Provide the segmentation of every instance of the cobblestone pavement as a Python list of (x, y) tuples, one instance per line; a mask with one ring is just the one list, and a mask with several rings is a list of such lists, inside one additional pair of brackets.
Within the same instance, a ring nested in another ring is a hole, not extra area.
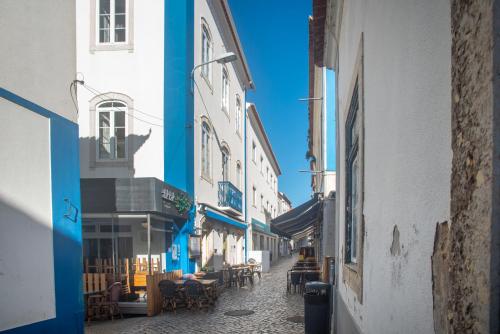
[[(297, 258), (282, 258), (278, 263), (271, 267), (270, 273), (263, 274), (261, 281), (257, 278), (253, 286), (225, 289), (217, 301), (215, 307), (209, 311), (201, 310), (194, 311), (178, 310), (177, 314), (166, 313), (153, 317), (136, 317), (112, 321), (94, 322), (85, 328), (85, 334), (124, 333), (271, 333), (304, 333), (303, 323), (295, 323), (287, 320), (288, 317), (303, 316), (303, 298), (298, 294), (286, 294), (286, 272)], [(248, 316), (233, 317), (224, 315), (224, 312), (241, 309), (250, 310), (256, 312)]]

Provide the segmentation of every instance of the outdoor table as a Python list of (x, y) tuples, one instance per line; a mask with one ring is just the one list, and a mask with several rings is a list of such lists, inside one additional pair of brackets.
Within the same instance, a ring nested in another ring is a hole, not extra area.
[[(217, 298), (217, 284), (218, 280), (216, 279), (197, 279), (195, 280), (201, 283), (207, 288), (212, 288), (208, 290), (208, 291), (214, 299)], [(187, 280), (181, 279), (173, 281), (175, 282), (175, 283), (179, 288), (182, 287)]]

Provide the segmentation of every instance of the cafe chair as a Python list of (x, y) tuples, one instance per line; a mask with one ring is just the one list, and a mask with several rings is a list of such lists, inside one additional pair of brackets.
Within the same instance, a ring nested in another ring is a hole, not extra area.
[(187, 280), (184, 284), (184, 289), (185, 291), (187, 308), (191, 309), (195, 308), (200, 309), (203, 307), (207, 307), (215, 302), (211, 299), (207, 290), (210, 288), (205, 288), (201, 282), (194, 280)]
[(122, 289), (122, 282), (115, 282), (109, 286), (106, 292), (104, 300), (100, 302), (99, 306), (103, 313), (111, 317), (111, 320), (114, 320), (114, 317), (118, 315), (123, 319), (123, 315), (118, 304), (120, 297)]
[(293, 285), (294, 293), (298, 292), (297, 291), (297, 286), (300, 294), (302, 291), (302, 282), (301, 278), (302, 274), (298, 272), (291, 272), (290, 275), (290, 283), (292, 287)]
[(170, 280), (163, 280), (159, 282), (159, 288), (162, 298), (162, 305), (161, 312), (165, 311), (170, 310), (176, 313), (176, 309), (178, 296), (178, 291), (177, 286), (175, 282)]

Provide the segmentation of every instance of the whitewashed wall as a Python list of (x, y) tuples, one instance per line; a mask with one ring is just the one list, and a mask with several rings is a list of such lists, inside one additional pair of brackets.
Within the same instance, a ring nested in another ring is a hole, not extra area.
[[(134, 143), (133, 156), (134, 168), (113, 165), (90, 168), (90, 150), (95, 150), (95, 146), (90, 147), (89, 141), (91, 122), (89, 101), (96, 95), (79, 86), (78, 90), (80, 113), (79, 118), (81, 150), (81, 174), (82, 178), (107, 177), (154, 177), (163, 180), (164, 176), (163, 113), (164, 61), (164, 1), (158, 0), (145, 1), (128, 0), (129, 9), (133, 6), (133, 11), (129, 17), (129, 24), (133, 19), (133, 50), (92, 51), (90, 36), (92, 17), (95, 13), (91, 8), (92, 0), (87, 1), (77, 1), (77, 70), (82, 74), (86, 84), (96, 89), (101, 93), (123, 93), (132, 99), (135, 110), (128, 111), (136, 117), (128, 117), (129, 127), (128, 132)], [(140, 120), (138, 118), (146, 121), (160, 126), (151, 125)], [(142, 113), (153, 114), (153, 118)], [(109, 99), (104, 95), (102, 99)]]
[(1, 0), (0, 5), (0, 36), (1, 49), (0, 74), (0, 86), (72, 121), (76, 121), (77, 116), (69, 92), (69, 87), (75, 75), (76, 52), (75, 47), (75, 23), (74, 18), (75, 2), (63, 0), (49, 0), (41, 2), (26, 0)]
[[(264, 143), (259, 137), (250, 120), (249, 117), (245, 117), (247, 124), (247, 167), (247, 208), (248, 212), (247, 216), (250, 223), (252, 218), (264, 223), (266, 222), (265, 214), (261, 209), (260, 195), (264, 195), (264, 207), (266, 206), (266, 202), (269, 201), (269, 206), (272, 206), (278, 213), (278, 192), (279, 184), (277, 176), (276, 177), (277, 172), (272, 166), (270, 161), (271, 157), (268, 156), (263, 148)], [(274, 189), (272, 184), (266, 180), (266, 168), (269, 167), (269, 172), (272, 176), (273, 180), (276, 180), (276, 189)], [(257, 192), (256, 203), (254, 207), (252, 200), (252, 192), (255, 185)], [(257, 146), (256, 153), (256, 158), (254, 162), (252, 155), (252, 145), (253, 141)], [(263, 162), (262, 173), (260, 159), (261, 155), (263, 158)]]
[[(195, 84), (194, 91), (194, 173), (196, 201), (210, 204), (217, 207), (218, 203), (218, 182), (222, 180), (222, 158), (220, 144), (226, 143), (230, 150), (229, 173), (229, 181), (237, 186), (236, 173), (236, 163), (240, 161), (243, 174), (244, 152), (243, 134), (237, 134), (235, 121), (236, 103), (236, 96), (239, 96), (242, 104), (242, 118), (244, 113), (244, 90), (232, 63), (226, 64), (229, 77), (229, 113), (222, 112), (222, 64), (212, 63), (212, 80), (210, 84), (201, 74), (201, 68), (197, 69), (194, 75)], [(222, 23), (217, 24), (214, 19), (209, 6), (205, 0), (196, 0), (194, 10), (194, 65), (202, 64), (201, 55), (202, 18), (206, 21), (210, 30), (213, 44), (213, 58), (227, 52), (221, 35)], [(201, 176), (201, 129), (202, 119), (208, 119), (212, 127), (211, 156), (211, 176), (208, 180)], [(240, 191), (244, 193), (242, 176)], [(216, 133), (217, 139), (213, 134)]]
[[(361, 33), (364, 33), (364, 124), (365, 128), (364, 203), (365, 233), (363, 279), (363, 302), (361, 305), (344, 280), (341, 269), (339, 279), (339, 292), (359, 328), (365, 333), (433, 333), (431, 263), (435, 224), (449, 219), (449, 198), (451, 162), (450, 135), (450, 58), (450, 4), (448, 0), (430, 1), (355, 1), (344, 1), (340, 45), (338, 80), (340, 139), (340, 162), (344, 162), (345, 142), (345, 124), (351, 84)], [(340, 206), (340, 254), (344, 253), (345, 181), (338, 185)], [(393, 229), (396, 224), (399, 230), (400, 255), (391, 255), (390, 249), (393, 241)], [(339, 166), (341, 180), (345, 180), (345, 165)]]
[[(56, 318), (54, 271), (52, 200), (51, 178), (50, 120), (0, 97), (0, 296), (0, 331), (49, 319)], [(0, 66), (0, 87), (31, 101), (71, 121), (76, 121), (76, 111), (69, 94), (69, 86), (75, 75), (75, 5), (74, 1), (50, 0), (39, 2), (27, 0), (0, 0), (0, 44), (2, 48)]]
[(56, 316), (55, 301), (53, 246), (50, 145), (50, 124), (48, 119), (0, 98), (0, 275), (0, 290), (2, 297), (0, 303), (0, 331), (53, 318)]

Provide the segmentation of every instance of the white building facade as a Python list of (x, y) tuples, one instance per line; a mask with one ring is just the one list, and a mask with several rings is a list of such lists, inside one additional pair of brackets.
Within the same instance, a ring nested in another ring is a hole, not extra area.
[(0, 42), (2, 46), (2, 60), (0, 64), (0, 286), (0, 333), (83, 333), (83, 315), (81, 261), (81, 233), (77, 110), (72, 99), (75, 99), (74, 82), (76, 72), (75, 37), (75, 1), (60, 1), (52, 0), (41, 2), (18, 0), (0, 1)]
[(292, 204), (290, 200), (288, 198), (283, 192), (279, 191), (278, 194), (278, 209), (277, 214), (278, 216), (282, 214), (287, 212), (292, 209)]
[(246, 167), (247, 173), (247, 197), (247, 209), (248, 239), (249, 249), (255, 251), (268, 251), (270, 262), (275, 262), (279, 256), (279, 243), (278, 236), (271, 232), (271, 220), (278, 215), (279, 205), (278, 177), (282, 174), (277, 160), (275, 156), (259, 115), (256, 106), (251, 103), (247, 103), (247, 109), (246, 125), (247, 131), (246, 143), (247, 157)]
[(430, 1), (418, 4), (407, 1), (329, 1), (326, 21), (325, 50), (328, 66), (334, 67), (337, 74), (337, 112), (338, 128), (336, 238), (336, 265), (336, 331), (342, 333), (434, 333), (433, 302), (433, 284), (431, 260), (434, 246), (436, 223), (450, 220), (451, 134), (451, 58), (450, 1)]
[[(202, 268), (219, 270), (224, 263), (234, 264), (245, 262), (244, 177), (245, 170), (244, 141), (245, 91), (254, 87), (227, 1), (203, 0), (177, 1), (93, 0), (77, 3), (77, 39), (79, 79), (85, 82), (79, 89), (81, 168), (81, 180), (118, 179), (116, 187), (127, 179), (148, 179), (145, 184), (160, 184), (164, 192), (172, 187), (184, 194), (191, 205), (179, 221), (174, 217), (163, 217), (162, 224), (170, 224), (171, 234), (154, 238), (159, 241), (150, 257), (161, 259), (163, 270), (182, 269), (188, 273)], [(101, 209), (94, 206), (92, 213), (84, 212), (91, 219), (89, 230), (100, 229), (102, 214), (96, 215), (93, 211)], [(127, 256), (147, 257), (135, 241), (129, 241)], [(141, 233), (134, 228), (146, 219), (142, 217), (135, 222), (125, 223), (118, 219), (112, 221), (132, 226), (124, 228), (137, 238)], [(94, 256), (102, 257), (100, 241), (84, 241), (84, 249), (99, 249)], [(219, 56), (229, 52), (235, 53), (236, 60), (225, 63), (213, 61)], [(95, 189), (92, 181), (86, 181), (85, 189)], [(101, 238), (103, 235), (89, 234), (89, 239)], [(105, 219), (110, 223), (112, 219), (111, 215)]]

